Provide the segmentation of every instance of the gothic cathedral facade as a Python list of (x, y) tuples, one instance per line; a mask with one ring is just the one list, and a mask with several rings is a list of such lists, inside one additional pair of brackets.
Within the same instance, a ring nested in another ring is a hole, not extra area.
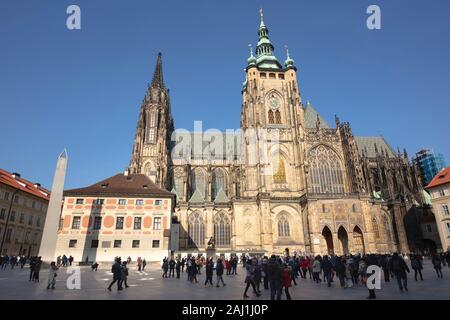
[[(204, 253), (210, 238), (214, 236), (217, 252), (227, 254), (236, 253), (283, 254), (288, 247), (291, 252), (311, 254), (379, 253), (410, 250), (404, 220), (406, 213), (423, 204), (422, 188), (415, 168), (409, 161), (406, 153), (395, 152), (382, 137), (359, 137), (353, 135), (349, 123), (342, 123), (336, 116), (335, 127), (328, 125), (310, 103), (303, 103), (297, 80), (297, 69), (288, 52), (284, 65), (274, 56), (274, 48), (268, 36), (268, 30), (261, 15), (258, 42), (254, 56), (252, 51), (247, 61), (246, 76), (242, 91), (242, 107), (239, 132), (215, 133), (175, 133), (170, 107), (169, 92), (163, 81), (161, 54), (158, 55), (154, 76), (142, 103), (129, 170), (133, 173), (145, 173), (158, 185), (176, 194), (177, 200), (173, 221), (179, 225), (179, 252)], [(176, 149), (179, 141), (189, 141), (188, 148)], [(218, 140), (227, 141), (217, 147)]]

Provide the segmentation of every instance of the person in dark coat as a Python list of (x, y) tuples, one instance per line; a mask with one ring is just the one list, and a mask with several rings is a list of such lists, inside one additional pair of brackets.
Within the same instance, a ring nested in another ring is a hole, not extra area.
[(421, 281), (423, 281), (422, 271), (423, 267), (420, 255), (412, 255), (411, 258), (411, 266), (414, 271), (414, 275), (415, 281), (418, 281), (417, 276), (417, 275), (421, 275), (420, 276)]
[(179, 257), (177, 257), (176, 260), (175, 271), (176, 269), (176, 278), (178, 279), (180, 278), (181, 264)]
[(113, 280), (107, 288), (108, 291), (112, 291), (111, 290), (112, 285), (117, 282), (117, 289), (118, 291), (122, 290), (121, 282), (122, 270), (121, 264), (117, 258), (115, 261), (115, 262), (112, 267), (111, 271), (113, 274)]
[(211, 258), (207, 261), (206, 266), (206, 274), (205, 287), (209, 282), (211, 286), (212, 285), (213, 285), (212, 281), (213, 275), (214, 264), (212, 260), (212, 258)]
[(185, 273), (184, 272), (185, 265), (186, 263), (186, 259), (183, 257), (181, 260), (181, 272)]
[(172, 257), (169, 262), (169, 277), (174, 277), (175, 267), (176, 263), (173, 258), (174, 257)]
[[(367, 258), (366, 261), (367, 267), (371, 266), (372, 265), (378, 265), (378, 262), (374, 254), (370, 254)], [(375, 289), (368, 289), (369, 293), (368, 299), (376, 299)], [(373, 274), (366, 273), (366, 278)], [(367, 269), (366, 270), (367, 272)]]
[(38, 257), (38, 258), (34, 266), (33, 271), (33, 281), (35, 282), (39, 282), (39, 276), (42, 263), (41, 257)]
[(329, 287), (331, 287), (332, 277), (333, 267), (331, 262), (328, 256), (326, 255), (325, 255), (322, 262), (322, 268), (324, 276), (324, 279), (326, 279), (328, 288)]
[(442, 262), (441, 258), (437, 255), (435, 254), (432, 259), (432, 263), (438, 277), (439, 278), (443, 278), (442, 269)]
[(220, 282), (222, 282), (223, 286), (226, 286), (223, 279), (224, 267), (224, 265), (221, 257), (217, 261), (216, 270), (217, 282), (216, 287), (220, 287)]
[(29, 281), (32, 281), (33, 280), (34, 270), (36, 264), (36, 260), (37, 261), (35, 257), (31, 257), (29, 265), (30, 265), (30, 272)]
[(244, 298), (248, 298), (247, 292), (250, 286), (252, 286), (253, 291), (258, 298), (261, 294), (256, 290), (255, 282), (254, 281), (255, 277), (255, 273), (257, 261), (256, 258), (252, 258), (254, 259), (247, 259), (246, 272), (246, 276), (245, 280), (246, 286), (244, 293)]
[(403, 259), (403, 258), (398, 255), (398, 253), (395, 253), (390, 261), (390, 269), (394, 274), (397, 280), (398, 284), (399, 287), (402, 292), (404, 288), (407, 292), (408, 291), (407, 284), (407, 276), (406, 272), (410, 273), (410, 271), (406, 263)]
[(270, 286), (271, 296), (271, 300), (275, 300), (275, 296), (277, 300), (281, 300), (282, 284), (282, 272), (281, 267), (277, 260), (275, 255), (272, 255), (268, 263), (267, 270), (268, 278)]
[(162, 267), (163, 273), (162, 277), (164, 278), (168, 278), (167, 273), (169, 268), (169, 264), (167, 258), (164, 258), (163, 261)]
[(263, 279), (264, 285), (264, 289), (267, 290), (269, 289), (269, 285), (268, 268), (268, 261), (267, 257), (264, 257), (261, 262), (261, 271)]
[(341, 287), (344, 288), (345, 286), (345, 278), (346, 266), (345, 261), (343, 256), (342, 258), (340, 258), (336, 259), (335, 266), (336, 275), (338, 278), (340, 282)]

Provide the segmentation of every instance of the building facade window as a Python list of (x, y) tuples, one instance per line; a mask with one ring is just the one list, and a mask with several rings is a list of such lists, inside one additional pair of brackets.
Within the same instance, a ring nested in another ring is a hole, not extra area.
[(5, 208), (1, 208), (0, 211), (0, 220), (5, 220), (6, 210)]
[(344, 185), (343, 172), (341, 168), (340, 161), (336, 153), (331, 149), (323, 145), (319, 145), (310, 151), (308, 157), (308, 161), (310, 165), (309, 172), (309, 187), (312, 193), (344, 193)]
[(121, 248), (122, 241), (120, 240), (114, 240), (114, 248)]
[(162, 204), (162, 200), (155, 200), (155, 206), (161, 206)]
[(191, 197), (197, 190), (200, 194), (200, 195), (203, 199), (205, 198), (206, 190), (206, 180), (205, 173), (200, 169), (196, 169), (192, 172), (191, 177)]
[(5, 192), (4, 195), (4, 200), (9, 201), (9, 197), (10, 193), (9, 192)]
[(19, 202), (19, 197), (20, 196), (16, 195), (14, 197), (14, 203), (18, 204)]
[(97, 216), (95, 217), (94, 218), (93, 230), (100, 230), (101, 228), (102, 221), (102, 217)]
[(290, 228), (288, 220), (285, 215), (283, 215), (279, 218), (278, 223), (278, 236), (281, 237), (289, 237), (290, 235)]
[(123, 230), (124, 222), (124, 217), (120, 216), (116, 218), (116, 230)]
[(94, 205), (103, 205), (104, 203), (104, 199), (95, 199), (93, 202)]
[(30, 227), (33, 223), (33, 216), (31, 215), (29, 216), (28, 225), (30, 225)]
[(40, 217), (37, 217), (36, 224), (37, 227), (40, 227), (41, 226)]
[(373, 218), (372, 221), (372, 226), (374, 234), (376, 239), (380, 239), (380, 234), (378, 224), (376, 218)]
[(5, 243), (9, 243), (11, 242), (12, 230), (13, 229), (9, 228), (6, 231), (5, 239)]
[(154, 220), (153, 226), (153, 230), (160, 230), (161, 228), (161, 217), (155, 217)]
[(139, 248), (140, 246), (140, 240), (133, 240), (132, 243), (132, 248)]
[(15, 218), (16, 212), (15, 211), (11, 211), (10, 217), (10, 221), (13, 222), (15, 222)]
[(141, 217), (134, 217), (134, 230), (139, 230), (141, 229), (141, 225), (142, 219)]
[(81, 205), (84, 204), (84, 200), (85, 199), (80, 198), (76, 199), (76, 203), (77, 205)]
[(222, 169), (217, 169), (213, 171), (212, 176), (211, 186), (212, 190), (212, 200), (214, 201), (216, 198), (218, 194), (221, 189), (226, 193), (225, 175)]
[(136, 202), (136, 206), (140, 206), (144, 205), (144, 200), (142, 199), (137, 199)]
[(32, 201), (32, 208), (35, 209), (36, 203), (35, 201)]
[(231, 237), (231, 227), (230, 220), (226, 214), (222, 213), (218, 214), (217, 214), (214, 220), (214, 236), (216, 243), (215, 241), (216, 246), (221, 247), (229, 247), (231, 243), (230, 241)]
[(91, 243), (91, 248), (98, 248), (99, 244), (99, 240), (95, 239), (96, 240), (92, 240)]
[(442, 210), (444, 215), (449, 215), (450, 213), (448, 205), (442, 205)]
[(22, 224), (24, 223), (25, 216), (24, 213), (21, 213), (19, 217), (19, 223)]
[(450, 223), (446, 223), (447, 231), (448, 236), (450, 236)]
[(73, 218), (72, 225), (72, 229), (80, 229), (81, 219), (81, 217), (79, 216), (74, 216)]
[(119, 199), (118, 201), (118, 205), (126, 205), (127, 204), (127, 200), (125, 199)]
[(160, 240), (153, 240), (152, 243), (152, 248), (159, 248), (160, 246)]
[(188, 243), (189, 247), (194, 247), (201, 248), (204, 246), (205, 242), (205, 227), (202, 216), (201, 216), (199, 212), (195, 212), (190, 215), (189, 219), (188, 228), (188, 236), (189, 234)]
[(76, 248), (77, 244), (77, 240), (73, 239), (74, 240), (69, 240), (69, 248)]
[(442, 197), (446, 196), (445, 195), (445, 189), (440, 189), (439, 191), (439, 195)]
[(282, 184), (286, 183), (286, 174), (285, 165), (284, 161), (280, 155), (278, 155), (274, 157), (273, 162), (273, 169), (274, 171), (273, 176), (273, 180), (275, 184)]

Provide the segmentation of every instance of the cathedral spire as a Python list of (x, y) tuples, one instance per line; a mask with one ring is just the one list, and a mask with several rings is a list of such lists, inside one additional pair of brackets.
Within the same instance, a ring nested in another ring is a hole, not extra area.
[(260, 9), (260, 16), (261, 20), (259, 29), (258, 33), (259, 39), (256, 49), (256, 55), (258, 67), (274, 69), (281, 69), (282, 67), (278, 60), (274, 55), (274, 47), (271, 42), (268, 36), (269, 31), (264, 22), (264, 18), (262, 9)]
[(151, 87), (155, 87), (164, 88), (163, 74), (162, 69), (162, 58), (161, 60), (162, 55), (159, 51), (156, 64), (152, 80), (151, 85)]

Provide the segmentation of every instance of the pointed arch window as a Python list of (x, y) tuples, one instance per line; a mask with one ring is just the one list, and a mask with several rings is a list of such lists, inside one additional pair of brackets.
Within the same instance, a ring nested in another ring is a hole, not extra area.
[(147, 113), (147, 122), (148, 120), (147, 127), (147, 139), (146, 139), (148, 143), (155, 143), (156, 139), (156, 131), (158, 114), (156, 110), (148, 110)]
[(279, 218), (278, 223), (278, 236), (281, 237), (289, 237), (290, 235), (290, 228), (288, 220), (285, 215), (283, 215)]
[(216, 215), (214, 222), (214, 236), (216, 243), (217, 246), (222, 247), (229, 247), (231, 242), (230, 243), (231, 235), (231, 226), (229, 218), (223, 213), (221, 213)]
[(310, 165), (308, 180), (309, 184), (309, 189), (314, 193), (344, 193), (344, 185), (343, 174), (338, 156), (332, 149), (323, 145), (319, 145), (310, 151), (308, 157), (308, 161)]
[(286, 176), (285, 165), (283, 160), (280, 155), (277, 155), (274, 159), (273, 166), (274, 174), (273, 172), (273, 177), (274, 183), (279, 184), (287, 183), (286, 182)]
[(182, 196), (184, 193), (184, 183), (183, 170), (182, 170), (179, 168), (174, 171), (174, 178), (173, 188), (175, 189), (177, 196)]
[(282, 123), (281, 120), (281, 114), (279, 110), (276, 110), (275, 113), (275, 122), (276, 124), (280, 124)]
[(206, 179), (205, 174), (201, 169), (197, 169), (192, 172), (191, 177), (191, 196), (196, 192), (194, 191), (198, 190), (201, 196), (204, 198), (206, 193)]
[(269, 124), (275, 124), (274, 112), (271, 110), (269, 110), (268, 114), (268, 118)]
[(199, 248), (204, 246), (205, 242), (205, 227), (203, 219), (200, 213), (198, 212), (194, 212), (189, 216), (188, 233), (189, 237), (188, 238), (188, 246), (191, 248)]
[(224, 171), (221, 169), (217, 169), (213, 171), (212, 176), (211, 186), (212, 190), (212, 198), (213, 202), (216, 199), (217, 195), (221, 189), (226, 193), (226, 189), (225, 176)]
[(391, 229), (388, 217), (385, 214), (383, 218), (384, 220), (384, 224), (387, 236), (387, 239), (390, 243), (392, 240), (392, 236)]

